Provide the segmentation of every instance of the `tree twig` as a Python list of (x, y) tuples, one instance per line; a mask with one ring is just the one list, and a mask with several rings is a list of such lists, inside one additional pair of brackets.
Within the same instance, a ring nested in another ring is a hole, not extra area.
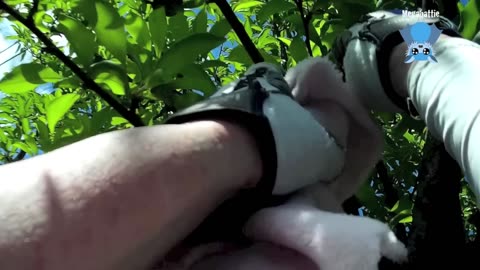
[(141, 99), (139, 96), (133, 95), (131, 99), (130, 107), (130, 111), (133, 113), (135, 113), (137, 109), (138, 109), (140, 105)]
[(126, 108), (119, 102), (96, 83), (76, 64), (58, 48), (53, 43), (48, 37), (35, 26), (33, 22), (23, 17), (16, 11), (4, 2), (0, 0), (0, 8), (24, 25), (37, 36), (39, 40), (43, 42), (50, 53), (57, 57), (61, 61), (69, 68), (71, 69), (73, 73), (81, 79), (85, 87), (95, 92), (123, 117), (135, 126), (145, 126), (140, 117)]
[(1, 66), (7, 63), (15, 58), (19, 56), (23, 53), (25, 53), (21, 51), (21, 52), (18, 53), (9, 58), (1, 63), (0, 62), (0, 66)]
[(14, 162), (22, 160), (26, 155), (26, 152), (22, 150), (20, 150), (20, 151), (15, 158), (14, 157), (12, 161)]
[(309, 27), (311, 16), (310, 11), (306, 16), (303, 7), (303, 0), (295, 0), (295, 4), (296, 4), (298, 10), (299, 10), (303, 25), (305, 33), (305, 44), (307, 48), (308, 52), (310, 56), (313, 56), (313, 53), (310, 42), (310, 35), (309, 31), (310, 27)]
[[(385, 195), (385, 205), (390, 209), (400, 200), (398, 193), (393, 184), (393, 179), (388, 175), (388, 171), (383, 159), (376, 164), (376, 171), (378, 175), (379, 179), (383, 186), (383, 190)], [(397, 237), (403, 242), (407, 242), (407, 237), (404, 224), (398, 223), (395, 228)]]
[[(286, 45), (281, 41), (279, 42), (280, 46), (280, 57), (282, 60), (282, 66), (286, 71), (288, 67), (287, 60), (288, 62), (288, 57)], [(272, 31), (275, 36), (277, 38), (281, 36), (281, 32), (278, 24), (277, 23), (278, 19), (279, 19), (278, 15), (274, 15), (274, 18), (272, 22)]]
[(387, 207), (392, 208), (399, 199), (398, 193), (392, 183), (392, 179), (388, 176), (388, 171), (383, 161), (379, 161), (376, 165), (376, 171), (378, 175), (379, 179), (383, 186), (383, 189), (385, 193), (385, 203)]
[[(6, 48), (1, 51), (0, 50), (0, 54), (1, 54), (8, 50), (14, 46), (20, 43), (18, 42), (20, 41), (17, 41), (13, 43)], [(17, 50), (18, 52), (18, 49)]]
[(255, 63), (263, 62), (264, 60), (263, 56), (260, 53), (248, 35), (243, 26), (235, 14), (227, 1), (228, 0), (212, 0), (211, 2), (215, 3), (219, 7), (226, 19), (233, 29), (252, 60)]
[(33, 0), (33, 5), (29, 12), (26, 20), (29, 22), (33, 22), (33, 18), (36, 13), (37, 13), (39, 5), (40, 0)]

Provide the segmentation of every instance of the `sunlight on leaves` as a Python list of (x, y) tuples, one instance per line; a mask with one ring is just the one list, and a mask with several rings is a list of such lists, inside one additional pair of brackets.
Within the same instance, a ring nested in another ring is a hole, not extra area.
[(0, 82), (0, 91), (7, 94), (20, 93), (24, 93), (32, 91), (38, 86), (47, 83), (54, 83), (62, 79), (62, 76), (57, 73), (50, 68), (49, 68), (37, 63), (29, 63), (20, 65), (15, 68), (3, 78)]
[(95, 4), (97, 15), (98, 13), (97, 23), (95, 26), (95, 30), (99, 44), (105, 46), (113, 55), (115, 57), (123, 63), (124, 63), (126, 59), (127, 45), (127, 40), (126, 35), (124, 29), (124, 19), (118, 14), (117, 10), (110, 5), (105, 2), (101, 0), (96, 0)]
[(56, 125), (65, 115), (71, 108), (80, 97), (78, 94), (66, 94), (55, 98), (46, 105), (46, 114), (48, 122), (48, 126), (50, 133), (54, 133)]
[(194, 62), (199, 55), (208, 53), (208, 52), (222, 44), (226, 39), (207, 33), (198, 33), (189, 36), (184, 39), (179, 41), (163, 54), (158, 64), (158, 68), (164, 70), (164, 75), (168, 79), (179, 72), (183, 67)]
[(77, 55), (77, 59), (82, 65), (87, 66), (92, 62), (94, 54), (97, 52), (97, 44), (95, 41), (95, 35), (88, 29), (79, 21), (71, 17), (61, 14), (60, 14), (58, 18), (59, 21), (58, 30), (64, 34), (68, 40), (69, 44), (72, 49)]

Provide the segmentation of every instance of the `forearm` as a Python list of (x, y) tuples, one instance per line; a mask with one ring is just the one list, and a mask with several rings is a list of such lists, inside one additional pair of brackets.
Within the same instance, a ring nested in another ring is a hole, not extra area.
[[(260, 162), (250, 137), (240, 129), (231, 125), (207, 121), (173, 126), (160, 126), (127, 130), (99, 135), (33, 159), (0, 167), (1, 182), (0, 189), (0, 269), (114, 269), (121, 269), (123, 263), (122, 258), (128, 258), (144, 245), (155, 247), (159, 255), (164, 253), (194, 228), (210, 211), (235, 190), (257, 181), (261, 173), (259, 168)], [(154, 237), (159, 237), (158, 242), (149, 243)]]
[(480, 148), (480, 107), (477, 103), (480, 99), (480, 92), (478, 88), (477, 78), (474, 72), (478, 70), (480, 59), (480, 46), (466, 40), (443, 36), (434, 46), (438, 63), (415, 62), (411, 65), (401, 64), (399, 55), (404, 52), (404, 48), (397, 48), (396, 54), (398, 58), (390, 60), (397, 64), (397, 68), (392, 70), (397, 82), (393, 82), (404, 95), (408, 93), (420, 115), (425, 121), (431, 133), (444, 142), (447, 150), (456, 160), (462, 168), (468, 181), (477, 197), (477, 201), (480, 202)]

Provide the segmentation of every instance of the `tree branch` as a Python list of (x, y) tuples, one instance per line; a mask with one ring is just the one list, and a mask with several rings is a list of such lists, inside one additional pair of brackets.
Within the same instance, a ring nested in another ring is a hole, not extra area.
[(263, 57), (250, 38), (244, 28), (244, 27), (238, 19), (227, 1), (228, 0), (212, 0), (211, 2), (215, 3), (219, 7), (226, 19), (233, 29), (252, 60), (254, 63), (265, 62)]
[[(437, 258), (450, 258), (452, 249), (463, 255), (466, 247), (465, 242), (465, 234), (459, 195), (461, 188), (460, 181), (462, 174), (458, 165), (446, 151), (443, 144), (429, 135), (424, 148), (424, 154), (418, 178), (419, 184), (413, 211), (413, 221), (409, 238), (409, 246), (411, 253), (411, 261), (415, 263), (413, 269), (436, 269), (443, 265), (444, 261)], [(445, 243), (449, 243), (447, 249)]]
[(388, 171), (383, 161), (379, 161), (376, 166), (376, 171), (377, 171), (380, 182), (382, 183), (385, 194), (385, 203), (387, 207), (392, 208), (399, 199), (398, 193), (392, 183), (392, 179), (388, 176)]
[[(280, 57), (282, 60), (281, 64), (285, 71), (288, 67), (287, 60), (288, 62), (288, 57), (286, 45), (281, 41), (279, 42), (280, 46)], [(277, 14), (276, 13), (273, 17), (272, 26), (272, 31), (275, 37), (277, 38), (281, 36), (281, 32), (279, 28), (278, 22), (279, 18)]]
[(309, 26), (311, 17), (312, 16), (310, 12), (306, 15), (304, 13), (303, 4), (303, 0), (295, 0), (295, 4), (296, 4), (298, 10), (299, 10), (303, 25), (305, 33), (305, 44), (309, 54), (312, 58), (313, 54), (313, 52), (311, 47), (310, 40)]
[(35, 26), (33, 22), (23, 17), (16, 11), (4, 2), (0, 0), (0, 8), (9, 14), (25, 26), (37, 36), (39, 40), (43, 42), (49, 52), (55, 56), (67, 66), (77, 76), (82, 80), (85, 87), (95, 92), (123, 117), (135, 126), (144, 126), (144, 124), (139, 116), (125, 108), (125, 107), (96, 83), (77, 65), (57, 47), (53, 43), (48, 37)]
[[(393, 179), (388, 175), (388, 171), (386, 166), (383, 161), (379, 161), (376, 166), (376, 171), (378, 175), (379, 179), (383, 186), (383, 190), (385, 195), (385, 203), (387, 207), (391, 209), (396, 203), (400, 199), (398, 193), (393, 184)], [(397, 237), (404, 243), (407, 241), (407, 237), (405, 228), (404, 224), (398, 223), (395, 228)]]
[(40, 0), (33, 0), (33, 5), (29, 12), (26, 20), (29, 22), (33, 23), (33, 18), (36, 13), (37, 13), (39, 5)]
[(139, 96), (133, 95), (131, 99), (130, 107), (130, 111), (133, 113), (135, 113), (137, 109), (138, 109), (140, 105), (141, 99)]
[(13, 162), (22, 160), (26, 155), (26, 152), (22, 150), (20, 150), (20, 151), (15, 158), (13, 158), (12, 162), (13, 160)]

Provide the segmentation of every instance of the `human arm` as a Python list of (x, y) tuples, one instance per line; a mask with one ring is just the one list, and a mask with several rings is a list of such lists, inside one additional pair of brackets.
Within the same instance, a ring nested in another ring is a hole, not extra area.
[[(259, 160), (251, 138), (240, 128), (223, 122), (204, 121), (177, 125), (168, 125), (133, 129), (108, 133), (96, 136), (31, 159), (1, 166), (0, 199), (0, 269), (28, 269), (128, 269), (137, 263), (144, 263), (154, 255), (162, 255), (187, 234), (214, 208), (232, 193), (241, 188), (254, 184), (260, 176)], [(141, 247), (148, 242), (148, 247)]]
[[(167, 121), (176, 125), (129, 130), (97, 136), (40, 157), (3, 167), (1, 172), (9, 178), (20, 178), (23, 182), (0, 187), (0, 192), (12, 194), (5, 197), (3, 216), (10, 221), (1, 227), (5, 237), (0, 249), (9, 260), (3, 261), (5, 268), (26, 269), (40, 264), (50, 269), (136, 269), (146, 265), (154, 255), (161, 256), (190, 232), (225, 199), (232, 196), (243, 187), (254, 187), (255, 200), (273, 194), (287, 194), (318, 181), (331, 181), (340, 172), (343, 165), (344, 153), (319, 119), (292, 99), (287, 84), (276, 68), (265, 63), (251, 67), (238, 83), (229, 85), (205, 100), (175, 114)], [(198, 123), (182, 124), (207, 119), (221, 119), (245, 128), (242, 139), (218, 127), (199, 131)]]
[(392, 53), (390, 69), (392, 76), (392, 82), (398, 93), (403, 96), (409, 96), (420, 116), (424, 120), (431, 133), (444, 142), (446, 149), (459, 164), (477, 199), (477, 204), (480, 204), (480, 148), (480, 93), (475, 72), (480, 68), (480, 45), (465, 39), (453, 38), (444, 35), (433, 45), (438, 63), (416, 62), (409, 64), (400, 64), (407, 48), (405, 44), (397, 46)]
[[(473, 71), (478, 69), (478, 45), (470, 41), (461, 38), (455, 25), (446, 18), (430, 18), (398, 15), (385, 11), (378, 11), (367, 14), (364, 21), (357, 23), (338, 37), (332, 51), (332, 57), (338, 69), (342, 71), (346, 82), (354, 94), (369, 110), (416, 113), (424, 120), (432, 134), (443, 141), (448, 151), (458, 162), (477, 197), (477, 201), (480, 202), (480, 187), (478, 177), (479, 159), (476, 152), (478, 145), (475, 140), (478, 136), (478, 120), (479, 108), (475, 101), (479, 98)], [(418, 22), (433, 24), (443, 32), (439, 40), (433, 40), (433, 52), (423, 61), (419, 60), (409, 64), (405, 63), (406, 45), (401, 30)], [(407, 102), (409, 97), (411, 102)]]

